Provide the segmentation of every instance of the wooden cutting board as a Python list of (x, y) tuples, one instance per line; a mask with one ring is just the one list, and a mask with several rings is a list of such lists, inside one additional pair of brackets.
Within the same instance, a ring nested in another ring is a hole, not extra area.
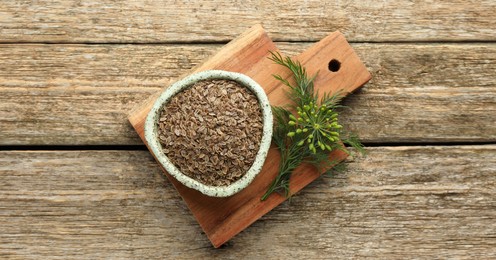
[[(259, 201), (277, 174), (279, 161), (279, 152), (272, 146), (261, 172), (247, 188), (229, 198), (216, 198), (206, 196), (195, 190), (186, 187), (165, 172), (188, 206), (213, 245), (219, 247), (268, 212), (284, 201), (285, 197), (278, 194), (271, 195), (266, 201)], [(193, 69), (190, 73), (213, 69), (218, 69), (242, 73), (248, 75), (261, 85), (267, 93), (271, 105), (283, 105), (290, 102), (285, 94), (286, 88), (278, 81), (273, 78), (272, 74), (278, 74), (288, 79), (291, 75), (288, 70), (281, 66), (275, 64), (266, 57), (270, 55), (269, 51), (279, 51), (275, 45), (260, 25), (256, 25), (245, 32), (222, 48), (219, 52), (202, 64)], [(366, 83), (372, 77), (341, 33), (334, 32), (294, 58), (301, 62), (306, 68), (310, 76), (319, 71), (315, 84), (315, 89), (321, 93), (328, 92), (333, 93), (340, 90), (349, 93)], [(144, 123), (147, 115), (160, 93), (156, 93), (130, 113), (129, 120), (145, 144), (144, 133)], [(291, 193), (295, 193), (319, 177), (321, 173), (309, 165), (301, 165), (295, 172), (291, 179)], [(347, 154), (341, 151), (334, 151), (331, 155), (334, 159), (340, 161), (345, 159)]]

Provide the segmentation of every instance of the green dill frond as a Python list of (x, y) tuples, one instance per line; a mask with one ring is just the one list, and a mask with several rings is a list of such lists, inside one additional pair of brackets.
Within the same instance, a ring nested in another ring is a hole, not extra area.
[(317, 75), (317, 74), (309, 78), (307, 74), (306, 69), (302, 66), (300, 62), (294, 61), (289, 57), (283, 58), (280, 53), (276, 52), (270, 52), (272, 56), (268, 58), (273, 61), (277, 64), (281, 65), (289, 69), (292, 73), (295, 84), (291, 84), (288, 80), (279, 75), (274, 75), (275, 78), (280, 81), (290, 89), (288, 96), (295, 104), (299, 105), (303, 105), (315, 100), (314, 91), (314, 86), (313, 82)]
[(339, 106), (338, 103), (341, 102), (344, 97), (344, 92), (341, 90), (333, 94), (325, 93), (323, 94), (320, 101), (321, 105), (325, 105), (333, 108), (341, 107), (343, 106)]
[(289, 89), (288, 96), (292, 102), (290, 108), (295, 110), (296, 114), (283, 107), (272, 107), (274, 118), (273, 142), (280, 151), (281, 161), (278, 174), (260, 200), (266, 200), (273, 192), (283, 192), (287, 198), (290, 194), (290, 177), (294, 170), (303, 162), (311, 163), (321, 171), (335, 167), (339, 162), (329, 157), (331, 152), (335, 150), (341, 150), (349, 152), (342, 146), (341, 142), (347, 143), (362, 153), (364, 149), (356, 135), (349, 135), (343, 139), (342, 127), (338, 122), (338, 113), (336, 109), (342, 107), (339, 103), (345, 95), (340, 91), (335, 94), (324, 93), (320, 99), (314, 89), (314, 81), (317, 75), (309, 77), (306, 70), (299, 61), (295, 61), (276, 52), (271, 52), (269, 59), (291, 71), (292, 77), (291, 81), (279, 75), (272, 75)]
[(323, 153), (319, 153), (317, 154), (313, 154), (306, 158), (304, 162), (311, 164), (319, 170), (319, 172), (326, 172), (326, 169), (329, 169), (333, 167), (338, 164), (341, 161), (330, 158), (328, 152), (327, 154)]
[(347, 137), (343, 139), (342, 138), (343, 143), (347, 144), (356, 149), (360, 154), (365, 155), (366, 155), (366, 151), (363, 145), (359, 139), (358, 135), (357, 135), (354, 133), (349, 133)]

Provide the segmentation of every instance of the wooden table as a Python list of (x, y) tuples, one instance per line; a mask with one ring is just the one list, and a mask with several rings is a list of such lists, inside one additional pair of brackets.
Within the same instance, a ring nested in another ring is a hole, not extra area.
[[(0, 258), (38, 259), (157, 258), (203, 258), (218, 257), (234, 259), (286, 258), (394, 258), (448, 258), (495, 259), (496, 252), (496, 1), (442, 1), (427, 3), (419, 1), (384, 1), (372, 3), (364, 1), (217, 1), (213, 3), (198, 1), (60, 1), (1, 1), (0, 13)], [(367, 146), (368, 157), (348, 159), (346, 171), (317, 181), (241, 233), (220, 249), (213, 248), (175, 190), (167, 180), (126, 119), (128, 111), (147, 97), (175, 80), (247, 28), (261, 22), (286, 55), (298, 53), (332, 31), (341, 30), (373, 75), (373, 79), (361, 90), (344, 101), (351, 108), (343, 113), (343, 124), (359, 134)]]

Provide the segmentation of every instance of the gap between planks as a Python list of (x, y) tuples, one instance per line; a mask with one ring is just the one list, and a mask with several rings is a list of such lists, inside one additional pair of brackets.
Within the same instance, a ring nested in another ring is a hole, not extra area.
[[(117, 150), (126, 151), (148, 151), (145, 145), (11, 145), (1, 146), (0, 144), (0, 151), (113, 151)], [(365, 148), (379, 147), (383, 148), (394, 147), (417, 147), (421, 146), (428, 147), (440, 146), (438, 147), (465, 146), (473, 146), (496, 145), (496, 142), (486, 142), (482, 141), (480, 142), (474, 141), (476, 142), (429, 142), (417, 143), (413, 142), (409, 143), (400, 142), (396, 143), (362, 143)], [(350, 147), (349, 145), (345, 145), (346, 147)]]

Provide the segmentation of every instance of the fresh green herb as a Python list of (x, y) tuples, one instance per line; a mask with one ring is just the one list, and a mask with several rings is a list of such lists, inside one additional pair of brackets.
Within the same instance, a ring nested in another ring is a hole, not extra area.
[[(272, 193), (283, 191), (286, 197), (290, 197), (290, 190), (289, 183), (292, 172), (303, 162), (309, 162), (317, 167), (328, 168), (339, 162), (328, 157), (332, 150), (342, 149), (341, 141), (363, 152), (363, 147), (356, 135), (344, 133), (342, 127), (338, 122), (338, 115), (337, 108), (342, 107), (338, 104), (344, 96), (339, 92), (333, 96), (325, 92), (319, 100), (318, 94), (314, 89), (314, 80), (317, 75), (308, 78), (306, 70), (300, 63), (288, 57), (284, 58), (278, 52), (271, 52), (272, 56), (269, 58), (277, 64), (284, 66), (292, 72), (294, 80), (294, 85), (279, 75), (273, 76), (289, 88), (288, 95), (293, 103), (288, 108), (280, 107), (272, 107), (275, 120), (274, 124), (273, 141), (280, 151), (281, 161), (279, 168), (279, 173), (260, 200), (266, 200)], [(298, 115), (293, 115), (290, 111), (296, 111)]]

